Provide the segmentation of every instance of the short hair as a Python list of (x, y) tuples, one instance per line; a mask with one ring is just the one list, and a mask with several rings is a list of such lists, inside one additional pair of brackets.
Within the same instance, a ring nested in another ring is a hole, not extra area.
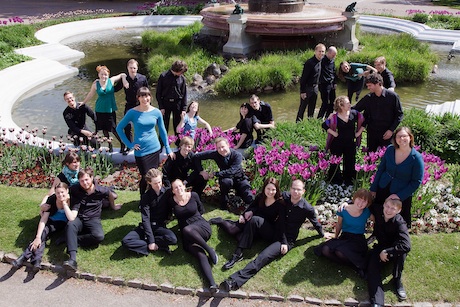
[(367, 76), (365, 80), (365, 84), (369, 84), (369, 83), (382, 85), (383, 83), (383, 79), (381, 75), (377, 73), (372, 73)]
[(214, 141), (215, 145), (216, 144), (223, 141), (228, 145), (229, 145), (229, 143), (228, 139), (227, 139), (223, 137), (217, 137)]
[(380, 63), (384, 65), (386, 65), (386, 58), (383, 56), (379, 56), (381, 57), (377, 57), (374, 61), (374, 63), (376, 62)]
[(260, 101), (259, 95), (258, 97), (256, 94), (252, 94), (249, 99), (249, 101), (256, 101), (254, 100)]
[(393, 145), (395, 148), (399, 148), (399, 146), (396, 141), (396, 135), (401, 131), (406, 131), (410, 138), (410, 142), (409, 144), (412, 149), (414, 146), (414, 136), (410, 128), (406, 126), (402, 126), (400, 127), (399, 127), (394, 131), (393, 136), (391, 141)]
[(300, 182), (302, 185), (303, 189), (305, 189), (305, 185), (304, 181), (303, 181), (300, 179), (296, 179), (292, 181), (291, 184), (291, 188), (292, 186), (295, 182)]
[(187, 114), (190, 110), (191, 106), (193, 103), (197, 103), (198, 107), (196, 113), (197, 116), (199, 112), (199, 103), (196, 101), (191, 101), (188, 105), (186, 109)]
[(64, 182), (60, 181), (60, 182), (56, 184), (55, 189), (55, 190), (59, 188), (63, 188), (68, 190), (69, 188), (68, 184), (67, 184)]
[(134, 59), (130, 59), (127, 63), (127, 66), (131, 64), (136, 64), (138, 67), (139, 65), (138, 61)]
[(367, 203), (367, 207), (371, 205), (373, 201), (373, 197), (372, 193), (368, 190), (364, 189), (359, 189), (353, 194), (352, 198), (353, 202), (358, 198), (364, 199)]
[(183, 145), (191, 145), (193, 147), (195, 143), (193, 139), (189, 136), (186, 136), (182, 137), (182, 138), (179, 143), (179, 147), (181, 147)]
[(322, 48), (326, 49), (326, 46), (324, 44), (320, 43), (316, 45), (314, 50), (316, 51), (317, 49)]
[(399, 209), (403, 208), (402, 207), (402, 201), (400, 199), (392, 198), (388, 197), (385, 201), (384, 203), (390, 202), (388, 203), (390, 203)]
[(106, 70), (108, 74), (110, 74), (110, 70), (106, 67), (108, 66), (101, 65), (98, 65), (96, 68), (96, 70), (98, 73), (105, 70), (105, 72)]
[(138, 89), (136, 96), (138, 98), (142, 96), (151, 96), (151, 94), (150, 90), (146, 87), (142, 87)]
[(340, 111), (343, 106), (347, 100), (349, 103), (349, 98), (346, 96), (339, 96), (335, 99), (334, 104), (334, 111), (338, 112), (339, 111)]
[(81, 159), (79, 155), (75, 152), (68, 152), (64, 158), (62, 162), (62, 166), (65, 166), (75, 161), (75, 160), (79, 162), (81, 161)]
[(69, 91), (65, 91), (63, 95), (64, 99), (67, 95), (71, 94), (73, 96), (74, 95), (73, 92)]
[(152, 168), (147, 171), (147, 172), (144, 176), (144, 177), (148, 184), (149, 183), (150, 183), (152, 179), (157, 177), (159, 176), (163, 176), (163, 175), (162, 171), (156, 168)]
[(85, 175), (88, 175), (90, 177), (94, 177), (94, 171), (92, 167), (88, 166), (83, 169), (80, 169), (78, 173), (78, 179), (79, 179)]
[(188, 70), (188, 66), (187, 65), (184, 61), (180, 60), (177, 60), (172, 64), (171, 69), (172, 71), (177, 73), (181, 72), (184, 73)]

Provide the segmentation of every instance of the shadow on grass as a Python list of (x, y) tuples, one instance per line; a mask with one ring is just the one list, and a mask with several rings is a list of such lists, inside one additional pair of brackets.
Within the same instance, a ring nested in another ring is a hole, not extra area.
[[(102, 210), (101, 219), (103, 220), (107, 220), (123, 218), (128, 212), (129, 211), (139, 211), (138, 207), (139, 205), (139, 201), (129, 201), (131, 202), (124, 203), (120, 210), (115, 211), (110, 208), (105, 208)], [(117, 203), (116, 199), (114, 203)]]

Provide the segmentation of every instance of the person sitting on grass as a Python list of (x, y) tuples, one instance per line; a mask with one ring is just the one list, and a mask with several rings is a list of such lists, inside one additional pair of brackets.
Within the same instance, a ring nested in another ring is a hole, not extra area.
[(104, 198), (108, 199), (113, 210), (119, 210), (122, 205), (114, 203), (114, 198), (108, 187), (101, 186), (94, 182), (93, 168), (87, 167), (79, 171), (78, 176), (79, 184), (75, 185), (70, 188), (71, 202), (71, 215), (66, 227), (66, 235), (67, 249), (70, 259), (63, 263), (63, 267), (69, 271), (77, 271), (77, 265), (76, 257), (78, 246), (84, 247), (97, 246), (104, 238), (104, 233), (101, 222), (101, 216)]
[(402, 208), (402, 204), (401, 200), (388, 197), (385, 201), (384, 205), (379, 207), (375, 215), (374, 235), (377, 237), (378, 242), (371, 251), (368, 259), (367, 272), (367, 279), (368, 291), (371, 304), (375, 307), (381, 307), (385, 306), (381, 272), (384, 265), (389, 262), (393, 263), (393, 280), (396, 294), (399, 300), (402, 301), (407, 299), (407, 295), (401, 280), (405, 260), (407, 255), (411, 249), (411, 243), (408, 228), (406, 222), (400, 214)]
[(166, 225), (172, 214), (172, 209), (168, 204), (168, 199), (171, 193), (170, 188), (163, 186), (162, 179), (163, 173), (159, 170), (154, 168), (149, 170), (145, 176), (145, 178), (149, 186), (146, 192), (142, 195), (139, 206), (141, 213), (142, 222), (133, 230), (128, 233), (122, 240), (122, 245), (126, 248), (139, 254), (145, 255), (158, 250), (163, 250), (170, 255), (169, 245), (173, 245), (177, 244), (177, 238), (173, 231), (167, 228)]
[(185, 114), (181, 114), (181, 120), (176, 128), (176, 134), (188, 135), (195, 140), (196, 136), (196, 129), (199, 123), (205, 126), (208, 131), (211, 138), (213, 134), (212, 129), (208, 122), (207, 122), (202, 118), (198, 115), (199, 111), (199, 103), (196, 101), (192, 101), (187, 107)]
[(367, 246), (367, 241), (364, 235), (365, 233), (368, 218), (374, 219), (368, 207), (371, 205), (373, 198), (370, 191), (364, 189), (360, 189), (353, 194), (353, 204), (346, 204), (338, 210), (337, 214), (338, 218), (335, 228), (335, 235), (327, 233), (325, 236), (328, 240), (315, 248), (314, 253), (318, 256), (323, 256), (337, 263), (341, 264), (350, 265), (355, 268), (360, 277), (365, 277)]
[(12, 264), (15, 269), (19, 269), (24, 263), (30, 259), (30, 261), (33, 266), (33, 272), (38, 272), (41, 266), (41, 262), (48, 237), (51, 234), (63, 230), (65, 227), (72, 214), (68, 204), (70, 204), (69, 189), (67, 183), (59, 182), (55, 187), (55, 193), (47, 198), (46, 203), (50, 205), (50, 209), (49, 209), (41, 215), (35, 239), (30, 243), (21, 256), (14, 260)]

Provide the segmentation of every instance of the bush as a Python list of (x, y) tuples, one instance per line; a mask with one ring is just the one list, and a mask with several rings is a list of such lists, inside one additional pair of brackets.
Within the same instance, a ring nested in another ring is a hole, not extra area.
[(427, 23), (429, 19), (429, 15), (424, 13), (417, 13), (413, 15), (411, 19), (412, 19), (412, 21), (420, 23), (425, 24)]

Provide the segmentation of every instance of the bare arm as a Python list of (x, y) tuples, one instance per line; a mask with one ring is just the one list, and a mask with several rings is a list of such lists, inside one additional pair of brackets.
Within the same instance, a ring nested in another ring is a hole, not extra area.
[(121, 209), (122, 205), (123, 204), (115, 204), (115, 199), (112, 192), (109, 191), (109, 195), (108, 198), (110, 205), (113, 210), (117, 210)]
[(338, 219), (335, 229), (335, 238), (338, 238), (341, 232), (342, 226), (342, 222), (343, 218), (339, 216)]
[(207, 123), (204, 119), (203, 120), (200, 116), (198, 122), (204, 125), (205, 125), (205, 126), (207, 129), (211, 137), (213, 135), (211, 126), (210, 126), (208, 122)]
[(97, 80), (95, 80), (92, 85), (89, 92), (88, 93), (83, 101), (80, 103), (85, 104), (91, 99), (92, 99), (96, 92), (96, 84)]
[(235, 149), (241, 148), (240, 147), (244, 142), (247, 137), (247, 134), (243, 133), (243, 135), (242, 133), (238, 142), (234, 148)]
[(35, 239), (30, 243), (30, 247), (32, 251), (34, 251), (40, 247), (42, 243), (41, 238), (44, 229), (49, 217), (50, 212), (44, 212), (39, 222), (37, 230)]

